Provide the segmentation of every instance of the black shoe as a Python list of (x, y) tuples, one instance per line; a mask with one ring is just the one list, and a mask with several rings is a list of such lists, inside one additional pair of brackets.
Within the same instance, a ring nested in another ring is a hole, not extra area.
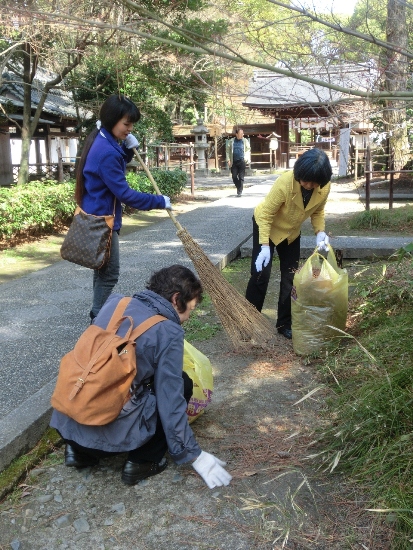
[(283, 335), (284, 337), (288, 339), (292, 339), (292, 330), (288, 328), (279, 328), (278, 330), (279, 334)]
[(97, 457), (80, 452), (76, 450), (70, 445), (66, 443), (65, 452), (65, 465), (69, 467), (73, 467), (80, 468), (90, 467), (98, 465), (99, 461)]
[(124, 483), (128, 485), (134, 485), (143, 480), (149, 477), (156, 475), (160, 473), (166, 468), (168, 463), (166, 458), (163, 458), (159, 463), (155, 462), (138, 463), (134, 463), (130, 461), (126, 461), (124, 465), (122, 470), (122, 474), (121, 478)]
[(241, 197), (242, 196), (242, 192), (238, 191), (237, 194), (238, 197)]

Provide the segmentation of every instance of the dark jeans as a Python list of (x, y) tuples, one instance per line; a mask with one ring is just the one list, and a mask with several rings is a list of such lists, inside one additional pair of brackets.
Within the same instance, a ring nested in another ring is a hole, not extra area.
[(92, 319), (97, 316), (101, 308), (111, 293), (118, 281), (120, 269), (119, 248), (119, 237), (118, 232), (113, 231), (112, 236), (110, 256), (108, 262), (101, 269), (93, 271), (93, 303), (90, 315)]
[(291, 292), (293, 284), (294, 273), (298, 269), (300, 254), (300, 236), (289, 244), (287, 239), (276, 246), (270, 239), (270, 249), (271, 259), (269, 263), (261, 272), (257, 272), (255, 262), (261, 250), (261, 245), (259, 242), (259, 228), (253, 216), (253, 246), (251, 264), (251, 276), (246, 289), (246, 299), (256, 307), (260, 311), (262, 310), (270, 278), (274, 251), (276, 249), (280, 262), (280, 271), (281, 277), (278, 304), (278, 309), (276, 327), (291, 329)]
[[(157, 427), (152, 438), (139, 448), (129, 451), (127, 459), (133, 462), (139, 463), (148, 462), (160, 462), (167, 450), (167, 443), (165, 434), (158, 415)], [(95, 449), (90, 449), (77, 444), (76, 442), (69, 440), (65, 440), (65, 443), (69, 444), (74, 448), (80, 452), (101, 458), (118, 455), (123, 453), (103, 451)], [(184, 396), (187, 403), (189, 402), (193, 392), (193, 381), (184, 371), (182, 374), (184, 386)]]
[(233, 182), (237, 189), (237, 193), (242, 193), (244, 181), (246, 164), (244, 160), (237, 160), (239, 161), (234, 161), (231, 167), (231, 171)]

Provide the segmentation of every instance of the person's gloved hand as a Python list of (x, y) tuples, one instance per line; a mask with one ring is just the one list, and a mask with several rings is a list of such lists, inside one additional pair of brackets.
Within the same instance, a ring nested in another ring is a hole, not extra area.
[(224, 485), (228, 485), (233, 477), (222, 467), (227, 464), (213, 455), (202, 450), (198, 458), (191, 464), (195, 470), (203, 479), (210, 489)]
[(267, 266), (269, 263), (271, 258), (270, 249), (269, 245), (261, 245), (261, 250), (256, 260), (255, 264), (257, 272), (261, 272), (263, 268)]
[(167, 209), (172, 210), (173, 208), (172, 207), (170, 198), (167, 196), (163, 196), (163, 197), (165, 201), (165, 209)]
[(316, 238), (316, 245), (319, 251), (324, 251), (328, 252), (329, 248), (329, 238), (328, 236), (325, 232), (321, 231), (317, 233)]
[(126, 138), (124, 143), (125, 143), (126, 148), (130, 149), (133, 148), (138, 148), (139, 146), (139, 142), (137, 138), (132, 134), (128, 134)]

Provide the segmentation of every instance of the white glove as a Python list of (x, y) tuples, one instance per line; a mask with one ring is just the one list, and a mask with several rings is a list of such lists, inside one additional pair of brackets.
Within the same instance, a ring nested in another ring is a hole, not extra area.
[(269, 245), (261, 245), (261, 250), (255, 262), (255, 264), (257, 272), (260, 272), (265, 267), (269, 264), (271, 258), (270, 249)]
[(328, 235), (324, 232), (321, 231), (317, 233), (316, 238), (316, 245), (319, 251), (324, 251), (328, 252), (329, 248), (329, 239)]
[(137, 138), (132, 134), (128, 134), (126, 138), (124, 143), (125, 143), (126, 148), (130, 149), (133, 148), (138, 148), (139, 146), (139, 142)]
[(165, 209), (167, 209), (172, 210), (173, 208), (172, 207), (170, 198), (167, 196), (163, 196), (163, 197), (165, 201)]
[(201, 453), (198, 457), (192, 464), (192, 465), (195, 470), (203, 479), (210, 489), (224, 485), (228, 485), (233, 477), (222, 467), (227, 464), (213, 455), (201, 450)]

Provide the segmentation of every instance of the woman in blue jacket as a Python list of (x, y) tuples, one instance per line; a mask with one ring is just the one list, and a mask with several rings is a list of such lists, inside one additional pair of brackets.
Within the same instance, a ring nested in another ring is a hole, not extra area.
[[(166, 450), (177, 464), (190, 463), (210, 488), (229, 484), (232, 476), (222, 467), (226, 464), (213, 455), (201, 450), (190, 427), (186, 411), (188, 402), (192, 394), (193, 383), (183, 370), (184, 331), (180, 325), (189, 318), (192, 311), (202, 299), (202, 285), (191, 270), (181, 265), (173, 265), (153, 273), (144, 291), (135, 294), (125, 310), (125, 315), (132, 317), (136, 326), (153, 315), (162, 314), (167, 320), (157, 324), (149, 329), (136, 340), (137, 373), (132, 384), (133, 396), (124, 406), (116, 419), (108, 424), (99, 426), (83, 425), (54, 409), (50, 425), (59, 431), (65, 442), (65, 466), (78, 468), (96, 466), (101, 458), (121, 453), (129, 453), (122, 469), (121, 480), (128, 485), (133, 485), (148, 477), (161, 473), (167, 467)], [(117, 305), (123, 296), (113, 292), (94, 321), (97, 326), (106, 328)], [(122, 324), (117, 334), (124, 335), (127, 329)]]
[(93, 321), (118, 281), (120, 268), (119, 255), (119, 233), (122, 223), (122, 204), (141, 210), (172, 208), (169, 197), (139, 192), (130, 188), (125, 176), (126, 164), (131, 161), (133, 154), (132, 148), (139, 146), (139, 142), (131, 133), (134, 123), (140, 120), (140, 111), (133, 102), (122, 95), (115, 94), (108, 97), (101, 107), (97, 127), (86, 139), (79, 162), (76, 179), (75, 198), (77, 203), (86, 213), (98, 216), (115, 214), (115, 218), (112, 237), (109, 261), (100, 270), (93, 270), (93, 301), (90, 316)]

